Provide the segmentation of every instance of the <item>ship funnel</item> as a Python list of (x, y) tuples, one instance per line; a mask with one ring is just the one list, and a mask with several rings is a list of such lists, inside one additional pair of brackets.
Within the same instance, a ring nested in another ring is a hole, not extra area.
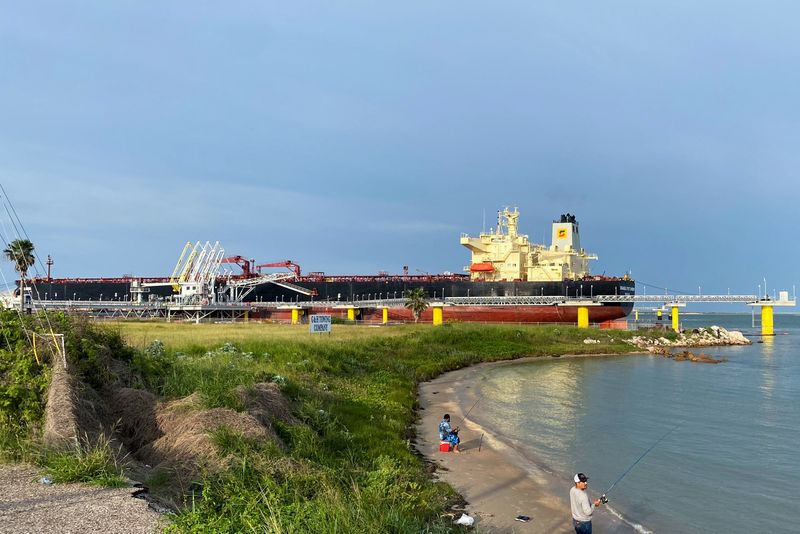
[(564, 252), (577, 251), (581, 250), (579, 230), (579, 226), (575, 216), (571, 214), (562, 214), (558, 221), (554, 221), (552, 227), (552, 250)]

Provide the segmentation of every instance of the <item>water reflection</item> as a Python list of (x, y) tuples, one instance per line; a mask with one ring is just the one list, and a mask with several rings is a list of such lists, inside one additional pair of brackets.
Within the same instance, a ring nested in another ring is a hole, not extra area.
[[(765, 401), (771, 400), (773, 396), (775, 388), (775, 364), (773, 360), (775, 347), (775, 336), (762, 336), (763, 343), (761, 349), (761, 382), (760, 387)], [(771, 403), (765, 403), (764, 406), (765, 415), (769, 416), (773, 412), (774, 408)]]
[[(581, 427), (580, 418), (585, 411), (584, 394), (578, 386), (583, 380), (584, 370), (580, 361), (565, 362), (542, 362), (502, 366), (492, 372), (488, 385), (487, 404), (485, 413), (510, 414), (508, 421), (494, 419), (482, 421), (481, 413), (475, 417), (480, 423), (486, 423), (512, 439), (530, 445), (530, 421), (537, 421), (535, 441), (538, 452), (548, 456), (568, 447), (578, 439), (577, 433)], [(531, 372), (530, 365), (535, 365), (537, 372)]]

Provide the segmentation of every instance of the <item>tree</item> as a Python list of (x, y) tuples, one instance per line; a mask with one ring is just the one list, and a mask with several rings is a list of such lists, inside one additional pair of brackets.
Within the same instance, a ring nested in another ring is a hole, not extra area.
[(418, 322), (420, 316), (429, 306), (424, 288), (416, 288), (405, 291), (405, 296), (406, 300), (404, 307), (410, 310), (414, 317), (415, 322)]
[(20, 299), (21, 309), (24, 309), (25, 285), (25, 280), (27, 273), (29, 267), (33, 266), (35, 262), (34, 251), (34, 245), (29, 239), (18, 239), (11, 242), (3, 252), (7, 259), (13, 263), (16, 271), (20, 273)]

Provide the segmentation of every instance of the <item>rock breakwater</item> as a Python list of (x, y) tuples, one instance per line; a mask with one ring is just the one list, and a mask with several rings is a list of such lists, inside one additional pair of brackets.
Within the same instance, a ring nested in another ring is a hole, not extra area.
[(711, 326), (707, 328), (700, 328), (679, 333), (674, 340), (663, 336), (659, 338), (640, 336), (635, 336), (625, 342), (656, 353), (658, 348), (669, 347), (697, 347), (739, 345), (748, 345), (752, 343), (740, 331), (730, 331), (718, 326)]

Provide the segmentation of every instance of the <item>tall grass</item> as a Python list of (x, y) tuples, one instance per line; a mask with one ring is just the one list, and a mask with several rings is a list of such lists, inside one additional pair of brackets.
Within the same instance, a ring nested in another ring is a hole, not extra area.
[(91, 444), (87, 441), (69, 450), (42, 450), (38, 462), (46, 468), (48, 473), (54, 482), (60, 483), (77, 482), (106, 487), (123, 487), (127, 485), (127, 480), (124, 474), (122, 465), (118, 462), (117, 457), (111, 443), (108, 439), (102, 438), (96, 442)]
[[(145, 386), (166, 397), (181, 397), (198, 391), (207, 407), (223, 406), (241, 410), (233, 389), (263, 381), (278, 382), (293, 401), (297, 424), (274, 424), (286, 446), (285, 450), (223, 432), (214, 436), (220, 453), (231, 460), (229, 471), (205, 479), (201, 498), (176, 518), (172, 530), (230, 532), (449, 532), (453, 527), (440, 516), (455, 496), (449, 487), (429, 480), (411, 446), (418, 383), (446, 371), (483, 361), (569, 353), (623, 353), (632, 349), (621, 341), (632, 332), (585, 330), (561, 326), (496, 326), (456, 324), (436, 328), (414, 325), (381, 329), (335, 325), (335, 336), (311, 336), (305, 328), (256, 325), (249, 331), (246, 324), (227, 330), (219, 325), (159, 325), (151, 331), (136, 322), (116, 325), (122, 335), (135, 343), (144, 333), (163, 342), (158, 350), (145, 350), (132, 360)], [(585, 337), (601, 340), (598, 344), (583, 344)]]

